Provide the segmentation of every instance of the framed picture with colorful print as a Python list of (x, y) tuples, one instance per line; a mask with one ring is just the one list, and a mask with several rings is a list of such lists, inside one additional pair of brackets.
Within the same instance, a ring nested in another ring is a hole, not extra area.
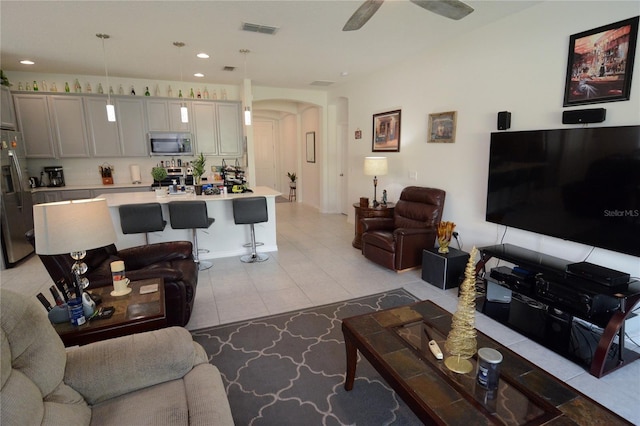
[(607, 25), (570, 36), (567, 71), (565, 86), (564, 106), (621, 101), (630, 100), (631, 83), (637, 39), (639, 16)]
[(373, 125), (372, 152), (400, 152), (400, 146), (401, 112), (401, 110), (396, 110), (373, 115)]
[(438, 143), (455, 143), (457, 116), (457, 111), (450, 111), (441, 113), (429, 114), (428, 123), (428, 138), (427, 142)]

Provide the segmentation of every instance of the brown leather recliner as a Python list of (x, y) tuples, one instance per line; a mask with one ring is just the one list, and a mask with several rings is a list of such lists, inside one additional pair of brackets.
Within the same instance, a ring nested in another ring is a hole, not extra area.
[[(193, 309), (198, 277), (198, 268), (193, 258), (192, 249), (192, 243), (187, 241), (173, 241), (128, 248), (118, 251), (113, 244), (98, 249), (88, 250), (84, 261), (89, 268), (85, 275), (89, 280), (89, 289), (113, 285), (111, 272), (110, 263), (117, 260), (124, 260), (126, 275), (131, 281), (135, 281), (160, 277), (164, 279), (166, 313), (168, 326), (183, 326), (188, 323)], [(62, 255), (38, 255), (54, 282), (62, 278), (68, 282), (72, 282), (71, 268), (74, 261), (69, 254)], [(35, 245), (35, 240), (33, 229), (25, 234), (28, 241)]]
[(434, 247), (437, 236), (437, 227), (441, 220), (445, 197), (445, 191), (439, 189), (411, 186), (403, 189), (399, 200), (396, 204), (393, 218), (365, 218), (361, 219), (363, 227), (362, 242), (362, 252), (365, 257), (383, 266), (393, 270), (400, 271), (421, 266), (423, 249)]

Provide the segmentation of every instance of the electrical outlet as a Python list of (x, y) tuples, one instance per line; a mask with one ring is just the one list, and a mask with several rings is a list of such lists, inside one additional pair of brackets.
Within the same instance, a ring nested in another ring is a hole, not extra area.
[(416, 181), (417, 181), (417, 171), (409, 171), (409, 179)]

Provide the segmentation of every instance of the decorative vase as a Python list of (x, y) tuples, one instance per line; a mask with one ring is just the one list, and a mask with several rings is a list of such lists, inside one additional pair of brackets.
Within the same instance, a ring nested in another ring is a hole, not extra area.
[(440, 222), (437, 229), (437, 237), (439, 245), (438, 252), (444, 254), (450, 252), (448, 247), (450, 243), (452, 235), (456, 225), (452, 222), (448, 222)]

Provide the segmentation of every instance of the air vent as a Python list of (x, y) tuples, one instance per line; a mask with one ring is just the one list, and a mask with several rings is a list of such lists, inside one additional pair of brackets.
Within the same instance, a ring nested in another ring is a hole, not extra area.
[(309, 85), (316, 86), (329, 86), (335, 83), (336, 82), (330, 81), (325, 81), (319, 80), (321, 81), (314, 81)]
[(224, 66), (222, 70), (224, 71), (228, 71), (230, 72), (235, 71), (236, 67), (234, 66)]
[(254, 32), (271, 35), (274, 35), (279, 29), (276, 27), (269, 26), (257, 24), (243, 22), (241, 28), (243, 31)]

